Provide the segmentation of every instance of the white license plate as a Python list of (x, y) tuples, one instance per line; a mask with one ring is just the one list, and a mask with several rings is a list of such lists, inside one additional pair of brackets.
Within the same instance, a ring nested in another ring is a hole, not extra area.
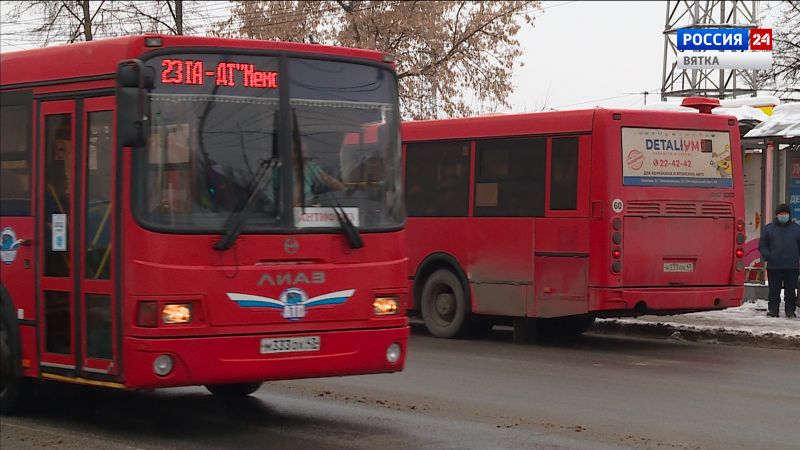
[(694, 272), (694, 264), (691, 262), (683, 262), (679, 263), (675, 262), (668, 263), (663, 263), (663, 272)]
[(297, 352), (318, 351), (320, 348), (320, 342), (321, 340), (319, 336), (306, 336), (302, 337), (270, 338), (261, 339), (260, 348), (261, 354), (289, 352)]

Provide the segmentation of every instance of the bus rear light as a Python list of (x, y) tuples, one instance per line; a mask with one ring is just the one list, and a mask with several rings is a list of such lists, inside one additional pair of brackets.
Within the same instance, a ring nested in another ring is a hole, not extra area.
[(744, 254), (744, 250), (740, 248), (738, 248), (735, 250), (735, 254), (737, 258), (743, 258)]
[(745, 240), (745, 238), (744, 234), (740, 233), (738, 233), (736, 237), (736, 241), (738, 245), (740, 245), (744, 244)]
[(620, 232), (614, 232), (612, 236), (612, 242), (616, 245), (620, 245), (622, 241), (622, 236)]
[(739, 220), (737, 223), (736, 227), (738, 232), (743, 232), (745, 229), (745, 224), (743, 220)]
[(399, 297), (394, 297), (385, 296), (383, 297), (376, 297), (373, 302), (373, 310), (375, 315), (390, 315), (397, 314), (399, 307)]
[(164, 324), (180, 324), (191, 323), (192, 319), (192, 303), (182, 303), (180, 304), (166, 304), (162, 309), (162, 320)]
[(618, 248), (616, 248), (612, 250), (612, 257), (615, 259), (619, 259), (621, 256), (621, 250)]
[(736, 270), (740, 272), (744, 270), (744, 262), (740, 260), (739, 259), (736, 263)]
[(611, 266), (612, 272), (617, 273), (619, 273), (621, 270), (621, 262), (618, 260), (614, 260)]
[(620, 231), (622, 228), (622, 221), (619, 217), (612, 219), (612, 226), (615, 231)]
[(137, 309), (137, 326), (142, 327), (158, 327), (158, 303), (154, 301), (139, 301)]

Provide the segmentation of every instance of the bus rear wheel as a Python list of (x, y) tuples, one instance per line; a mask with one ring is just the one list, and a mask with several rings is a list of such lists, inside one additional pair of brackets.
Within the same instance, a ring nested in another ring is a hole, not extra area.
[(219, 397), (234, 398), (246, 397), (255, 392), (261, 387), (262, 382), (255, 382), (251, 383), (239, 383), (225, 384), (205, 385), (206, 389), (214, 395)]
[(421, 292), (421, 314), (426, 327), (432, 335), (442, 338), (453, 338), (461, 336), (467, 327), (469, 316), (469, 306), (466, 293), (458, 277), (451, 270), (441, 269), (434, 272), (426, 279)]
[(0, 318), (0, 413), (4, 415), (18, 413), (32, 395), (32, 381), (22, 376), (21, 358), (19, 346), (13, 344), (11, 336), (13, 325), (9, 321), (8, 314), (3, 314)]

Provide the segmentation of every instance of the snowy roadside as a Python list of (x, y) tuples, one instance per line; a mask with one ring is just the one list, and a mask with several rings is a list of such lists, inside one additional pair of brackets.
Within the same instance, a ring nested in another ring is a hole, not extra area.
[(767, 300), (757, 300), (753, 302), (745, 302), (742, 306), (723, 310), (702, 312), (671, 316), (642, 316), (637, 318), (597, 319), (594, 329), (599, 332), (621, 332), (627, 334), (643, 334), (687, 340), (715, 343), (751, 343), (773, 347), (800, 349), (800, 319), (788, 319), (784, 317), (783, 302), (781, 306), (781, 317), (777, 318), (766, 317)]

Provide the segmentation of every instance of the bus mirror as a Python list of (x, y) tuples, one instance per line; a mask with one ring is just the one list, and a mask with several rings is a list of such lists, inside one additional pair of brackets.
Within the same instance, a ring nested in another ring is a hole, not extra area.
[(117, 133), (119, 144), (123, 146), (140, 147), (144, 146), (148, 128), (149, 116), (149, 103), (147, 97), (147, 90), (152, 88), (154, 84), (153, 69), (144, 66), (141, 60), (132, 59), (123, 61), (119, 64), (117, 72)]

